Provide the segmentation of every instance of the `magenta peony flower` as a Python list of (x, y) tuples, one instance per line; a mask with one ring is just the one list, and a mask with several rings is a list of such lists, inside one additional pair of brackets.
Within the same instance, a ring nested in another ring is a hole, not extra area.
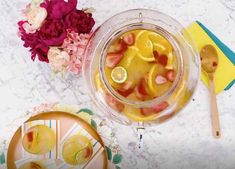
[(76, 10), (77, 0), (68, 0), (68, 2), (65, 2), (65, 0), (44, 0), (46, 1), (39, 6), (46, 8), (48, 14), (48, 18), (53, 19), (61, 19), (66, 15), (71, 12), (71, 11)]
[(49, 48), (49, 47), (42, 43), (39, 43), (39, 44), (35, 46), (35, 47), (30, 50), (32, 54), (32, 59), (34, 60), (37, 55), (39, 61), (46, 62), (48, 63), (49, 62), (48, 58), (48, 54), (47, 56)]
[(25, 30), (24, 29), (24, 24), (28, 22), (26, 21), (21, 21), (18, 23), (19, 29), (19, 36), (20, 36), (22, 41), (24, 41), (24, 47), (29, 48), (30, 48), (31, 54), (31, 59), (34, 60), (35, 60), (36, 56), (38, 56), (38, 59), (41, 61), (48, 62), (47, 54), (48, 50), (48, 48), (45, 44), (40, 41), (38, 32), (32, 33), (27, 34)]
[(75, 10), (65, 16), (64, 22), (66, 29), (70, 29), (78, 33), (78, 34), (85, 33), (90, 33), (91, 30), (95, 23), (94, 19), (92, 18), (92, 14), (90, 13), (85, 13), (84, 11), (80, 10)]
[(49, 46), (58, 46), (62, 45), (64, 40), (66, 37), (66, 30), (62, 21), (58, 20), (47, 19), (40, 29), (39, 32), (39, 36), (42, 42)]

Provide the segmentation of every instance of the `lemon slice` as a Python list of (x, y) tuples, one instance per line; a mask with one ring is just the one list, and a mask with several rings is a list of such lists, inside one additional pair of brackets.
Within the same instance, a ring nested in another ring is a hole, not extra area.
[(119, 67), (116, 67), (112, 70), (111, 75), (112, 80), (117, 83), (124, 83), (127, 79), (127, 73), (126, 69), (121, 66), (117, 66)]
[(159, 34), (154, 32), (150, 32), (152, 33), (149, 33), (149, 38), (153, 44), (153, 50), (155, 50), (161, 54), (165, 54), (168, 55), (168, 53), (172, 52), (173, 48), (170, 42), (165, 38)]
[(168, 55), (168, 59), (166, 67), (166, 69), (170, 69), (170, 70), (174, 69), (174, 60), (173, 62), (174, 58), (172, 57), (174, 57), (172, 52), (171, 51)]
[(143, 30), (141, 31), (137, 34), (136, 39), (135, 46), (139, 49), (139, 53), (136, 55), (140, 58), (145, 61), (150, 62), (154, 61), (155, 59), (153, 55), (153, 44), (151, 40), (149, 38), (149, 31)]
[(153, 92), (155, 92), (155, 86), (154, 88), (155, 83), (154, 82), (154, 78), (156, 77), (157, 71), (156, 73), (157, 69), (157, 65), (153, 65), (151, 69), (150, 70), (148, 78), (148, 83), (149, 89)]

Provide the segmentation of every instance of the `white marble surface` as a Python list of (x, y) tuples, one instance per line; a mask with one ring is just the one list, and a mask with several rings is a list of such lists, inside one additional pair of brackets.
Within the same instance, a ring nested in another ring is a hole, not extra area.
[[(208, 92), (204, 85), (200, 83), (197, 91), (192, 102), (176, 117), (165, 124), (147, 129), (145, 136), (145, 150), (141, 153), (135, 150), (136, 138), (136, 134), (134, 129), (117, 124), (113, 124), (116, 129), (117, 134), (124, 156), (122, 168), (127, 169), (210, 169), (234, 169), (235, 167), (235, 101), (235, 86), (228, 91), (221, 93), (217, 97), (220, 114), (222, 134), (222, 139), (216, 140), (212, 137), (211, 131)], [(26, 110), (38, 105), (43, 102), (62, 102), (72, 104), (77, 104), (83, 106), (88, 106), (95, 109), (83, 86), (80, 79), (74, 79), (70, 81), (63, 81), (58, 78), (51, 78), (48, 70), (43, 70), (47, 67), (37, 62), (33, 63), (30, 59), (30, 54), (22, 47), (22, 43), (16, 36), (17, 28), (16, 24), (20, 17), (20, 11), (25, 5), (28, 0), (0, 0), (0, 7), (0, 73), (0, 146), (4, 140), (9, 140), (13, 132), (19, 125), (15, 119), (24, 115)], [(232, 49), (235, 50), (235, 0), (126, 0), (79, 0), (79, 7), (87, 7), (91, 6), (97, 9), (94, 16), (97, 21), (97, 25), (101, 24), (104, 20), (121, 11), (134, 8), (147, 8), (156, 9), (168, 14), (178, 19), (182, 24), (186, 26), (195, 20), (201, 21)]]

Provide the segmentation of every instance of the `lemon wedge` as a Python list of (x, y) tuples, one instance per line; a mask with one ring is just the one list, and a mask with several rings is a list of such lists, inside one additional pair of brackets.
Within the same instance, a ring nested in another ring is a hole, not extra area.
[(121, 66), (117, 66), (119, 67), (116, 67), (112, 70), (111, 75), (112, 80), (115, 82), (120, 84), (125, 82), (127, 79), (127, 73), (126, 69)]
[(152, 33), (149, 33), (149, 38), (153, 44), (153, 50), (155, 50), (161, 54), (165, 54), (168, 55), (168, 53), (172, 52), (173, 48), (170, 42), (165, 38), (159, 34), (154, 32), (150, 32)]
[(137, 35), (136, 38), (135, 46), (139, 49), (139, 53), (137, 53), (137, 56), (143, 60), (149, 62), (151, 62), (155, 60), (153, 53), (153, 44), (151, 40), (149, 38), (149, 31), (145, 30), (140, 31)]

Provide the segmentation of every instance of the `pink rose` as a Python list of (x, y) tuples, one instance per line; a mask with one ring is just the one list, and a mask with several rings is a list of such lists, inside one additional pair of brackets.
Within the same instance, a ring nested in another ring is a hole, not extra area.
[(58, 46), (62, 45), (63, 42), (66, 37), (66, 30), (62, 21), (58, 20), (47, 19), (40, 29), (39, 31), (39, 35), (42, 42), (49, 46)]

